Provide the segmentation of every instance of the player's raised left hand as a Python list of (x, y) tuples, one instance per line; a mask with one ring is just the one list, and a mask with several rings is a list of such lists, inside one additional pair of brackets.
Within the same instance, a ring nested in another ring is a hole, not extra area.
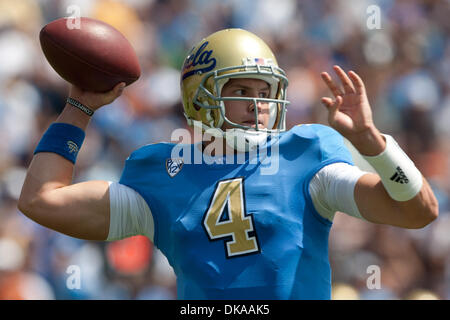
[(384, 141), (373, 123), (372, 112), (367, 96), (365, 86), (361, 78), (353, 71), (346, 73), (337, 65), (333, 67), (343, 86), (338, 86), (327, 72), (322, 72), (321, 77), (332, 93), (335, 98), (326, 97), (322, 97), (321, 101), (328, 110), (328, 121), (331, 126), (350, 141), (362, 153), (368, 155), (372, 155), (380, 153), (385, 148)]

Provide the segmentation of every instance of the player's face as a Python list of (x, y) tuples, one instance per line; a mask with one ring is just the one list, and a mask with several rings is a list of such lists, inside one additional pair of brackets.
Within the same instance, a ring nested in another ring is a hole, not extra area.
[[(224, 86), (222, 90), (222, 97), (233, 97), (256, 98), (268, 98), (270, 93), (270, 87), (268, 83), (259, 79), (251, 79), (243, 78), (241, 79), (230, 79)], [(225, 113), (226, 117), (232, 122), (254, 128), (256, 127), (255, 120), (255, 104), (251, 101), (225, 101), (226, 112)], [(259, 102), (257, 103), (258, 111), (258, 128), (260, 129), (267, 128), (269, 121), (269, 103)], [(233, 128), (231, 125), (225, 122), (222, 128), (224, 130)]]

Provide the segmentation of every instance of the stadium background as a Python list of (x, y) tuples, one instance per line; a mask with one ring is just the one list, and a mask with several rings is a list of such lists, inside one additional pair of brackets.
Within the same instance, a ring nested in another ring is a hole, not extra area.
[[(81, 15), (101, 19), (121, 30), (132, 43), (138, 54), (143, 72), (140, 80), (127, 89), (117, 101), (96, 113), (87, 132), (88, 137), (78, 159), (74, 181), (93, 179), (118, 180), (124, 161), (131, 151), (145, 144), (169, 139), (173, 129), (184, 127), (179, 96), (179, 72), (183, 57), (193, 44), (206, 35), (225, 27), (242, 27), (254, 32), (268, 42), (290, 79), (288, 125), (309, 122), (327, 123), (325, 110), (320, 104), (320, 97), (329, 94), (319, 77), (321, 70), (330, 71), (333, 63), (358, 72), (365, 81), (376, 123), (382, 132), (393, 135), (431, 183), (440, 203), (440, 218), (422, 230), (408, 230), (371, 224), (337, 213), (330, 237), (330, 256), (333, 272), (333, 299), (450, 299), (450, 226), (449, 211), (450, 177), (449, 169), (450, 141), (450, 1), (301, 0), (223, 0), (219, 1), (199, 0), (130, 0), (116, 1), (0, 0), (0, 299), (172, 299), (176, 297), (175, 278), (165, 259), (146, 238), (136, 237), (112, 243), (88, 242), (70, 238), (37, 225), (18, 212), (17, 201), (28, 164), (40, 136), (61, 110), (69, 87), (50, 68), (40, 50), (37, 33), (46, 23), (69, 14), (66, 9), (72, 4), (81, 8)], [(381, 8), (381, 29), (369, 29), (366, 22), (371, 16), (366, 10), (371, 4)], [(381, 289), (368, 289), (371, 266), (379, 266), (381, 273)]]

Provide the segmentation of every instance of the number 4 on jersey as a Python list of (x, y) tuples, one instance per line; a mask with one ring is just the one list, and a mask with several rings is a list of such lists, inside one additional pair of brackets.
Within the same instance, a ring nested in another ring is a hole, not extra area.
[[(260, 251), (253, 224), (253, 216), (246, 214), (245, 209), (243, 186), (243, 178), (235, 178), (235, 179), (220, 181), (217, 185), (209, 207), (203, 219), (203, 225), (210, 240), (217, 240), (222, 239), (225, 241), (226, 253), (227, 258), (245, 255), (258, 252)], [(252, 236), (248, 235), (253, 232)]]

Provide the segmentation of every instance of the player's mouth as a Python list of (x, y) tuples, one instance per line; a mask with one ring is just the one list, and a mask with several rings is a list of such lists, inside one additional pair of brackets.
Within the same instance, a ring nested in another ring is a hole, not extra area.
[[(256, 125), (255, 120), (248, 120), (243, 122), (243, 125), (248, 126), (252, 128), (256, 128)], [(263, 122), (262, 121), (258, 121), (258, 129), (266, 128), (265, 127), (265, 126)]]

